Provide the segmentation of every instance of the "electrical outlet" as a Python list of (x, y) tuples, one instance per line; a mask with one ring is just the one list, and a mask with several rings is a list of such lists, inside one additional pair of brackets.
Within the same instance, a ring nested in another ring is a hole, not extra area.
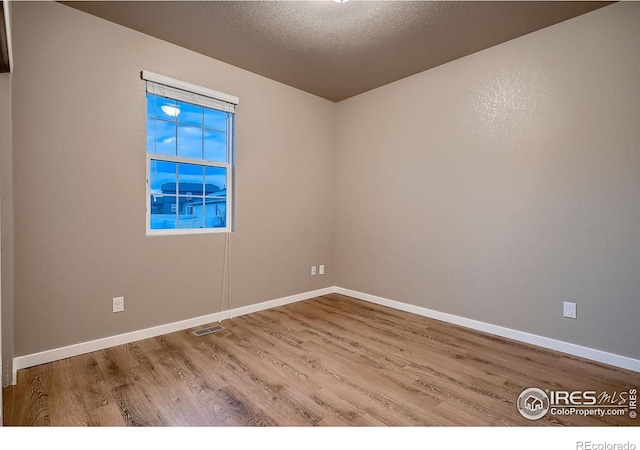
[(564, 302), (563, 305), (563, 316), (566, 318), (571, 318), (576, 319), (577, 315), (577, 307), (576, 303), (570, 302)]
[(124, 310), (124, 297), (117, 297), (113, 298), (113, 313), (125, 311)]
[(325, 269), (324, 265), (319, 265), (319, 275), (324, 275), (325, 271)]
[(312, 266), (311, 269), (311, 275), (314, 276), (317, 274), (317, 270), (316, 266)]

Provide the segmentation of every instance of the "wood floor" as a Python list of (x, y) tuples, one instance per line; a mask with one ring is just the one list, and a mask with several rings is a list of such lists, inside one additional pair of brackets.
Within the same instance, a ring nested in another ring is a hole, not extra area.
[(640, 387), (640, 374), (553, 352), (335, 294), (223, 321), (225, 330), (199, 337), (186, 330), (18, 371), (18, 385), (3, 389), (5, 425), (24, 426), (460, 426), (639, 425), (640, 419), (617, 417), (546, 416), (534, 422), (523, 418), (516, 409), (516, 399), (525, 388), (607, 391), (613, 393)]

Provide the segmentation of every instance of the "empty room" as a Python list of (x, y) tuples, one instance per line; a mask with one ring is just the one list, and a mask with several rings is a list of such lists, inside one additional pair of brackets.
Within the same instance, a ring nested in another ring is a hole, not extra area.
[(640, 2), (211, 1), (73, 2), (6, 1), (2, 3), (0, 138), (2, 417), (4, 429), (32, 427), (162, 427), (491, 428), (635, 430), (640, 370)]

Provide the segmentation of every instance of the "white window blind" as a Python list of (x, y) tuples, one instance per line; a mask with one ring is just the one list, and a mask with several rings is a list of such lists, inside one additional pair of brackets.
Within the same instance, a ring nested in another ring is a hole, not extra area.
[(175, 99), (226, 112), (235, 113), (235, 106), (240, 102), (237, 97), (193, 84), (147, 71), (142, 71), (141, 76), (147, 83), (147, 92), (158, 95)]

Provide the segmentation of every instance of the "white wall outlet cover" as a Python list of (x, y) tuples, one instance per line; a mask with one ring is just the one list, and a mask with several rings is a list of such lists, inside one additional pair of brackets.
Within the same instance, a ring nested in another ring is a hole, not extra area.
[(576, 303), (570, 302), (564, 302), (563, 305), (563, 316), (567, 318), (571, 318), (575, 319), (577, 316), (577, 307)]
[(113, 312), (120, 312), (124, 311), (124, 297), (117, 297), (113, 298)]

